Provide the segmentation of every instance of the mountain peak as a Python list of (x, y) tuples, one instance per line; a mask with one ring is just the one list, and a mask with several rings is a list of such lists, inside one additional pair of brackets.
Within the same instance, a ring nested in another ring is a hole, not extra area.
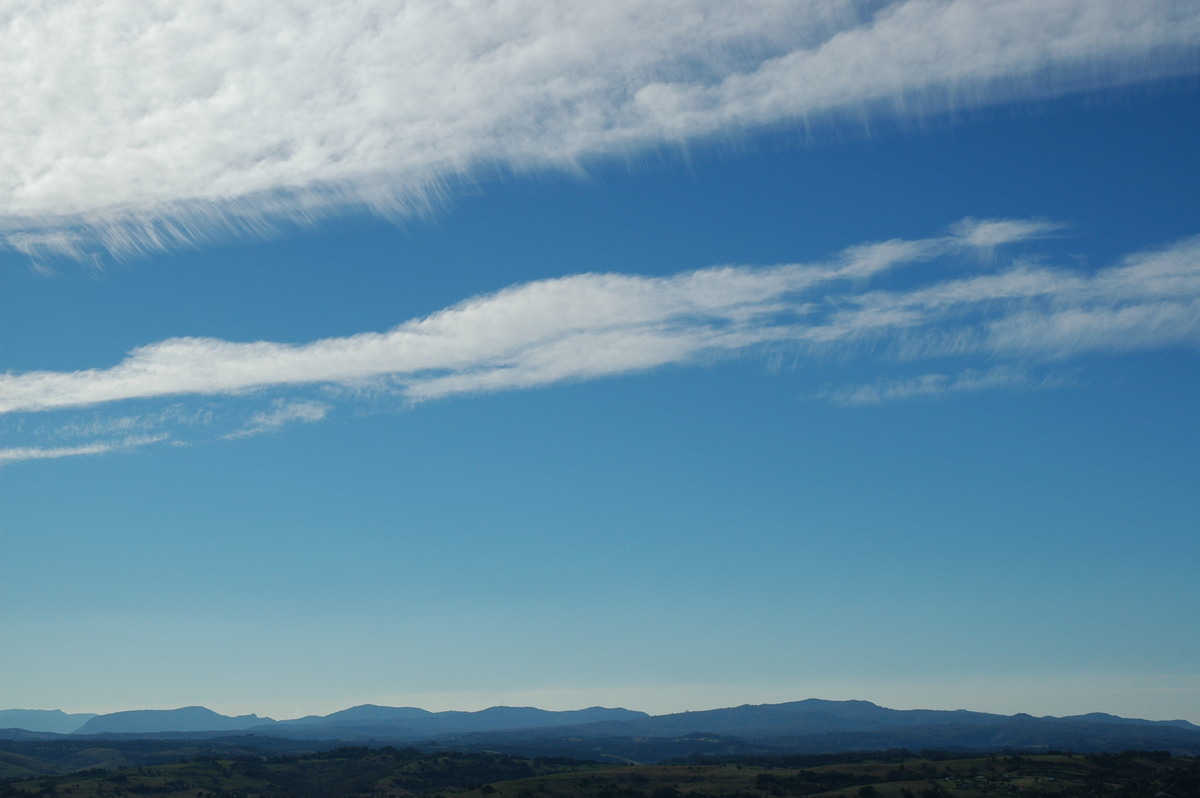
[(203, 706), (188, 706), (170, 710), (131, 710), (94, 716), (75, 731), (79, 734), (197, 732), (238, 730), (275, 722), (271, 719), (252, 714), (233, 717), (222, 715)]

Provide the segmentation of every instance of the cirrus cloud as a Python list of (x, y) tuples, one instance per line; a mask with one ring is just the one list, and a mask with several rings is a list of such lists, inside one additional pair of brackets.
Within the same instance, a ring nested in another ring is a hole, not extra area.
[(123, 256), (204, 240), (219, 233), (255, 233), (357, 209), (393, 215), (424, 211), (453, 183), (496, 170), (575, 169), (592, 158), (843, 113), (920, 114), (1197, 71), (1200, 9), (1183, 0), (764, 0), (674, 0), (652, 3), (435, 2), (370, 0), (337, 6), (305, 0), (265, 3), (158, 0), (137, 3), (98, 2), (16, 3), (0, 16), (0, 218), (0, 242), (35, 259)]
[[(820, 395), (844, 406), (1002, 389), (1063, 385), (1061, 377), (1033, 374), (1029, 364), (1056, 364), (1079, 356), (1159, 348), (1200, 346), (1200, 236), (1125, 257), (1116, 264), (1091, 273), (1016, 260), (999, 265), (992, 251), (998, 245), (1036, 239), (1057, 229), (1043, 220), (965, 220), (934, 237), (856, 245), (822, 262), (757, 267), (723, 266), (664, 277), (588, 273), (526, 283), (474, 298), (387, 330), (293, 344), (178, 337), (135, 349), (116, 365), (78, 371), (10, 373), (0, 376), (0, 417), (23, 419), (66, 410), (194, 397), (211, 402), (269, 398), (272, 404), (236, 423), (237, 413), (212, 407), (188, 413), (180, 408), (71, 426), (85, 439), (88, 429), (123, 435), (135, 429), (148, 440), (167, 429), (235, 419), (236, 428), (223, 437), (239, 437), (321, 420), (356, 395), (398, 395), (411, 404), (457, 395), (523, 389), (698, 362), (715, 357), (786, 351), (798, 359), (835, 356), (868, 363), (881, 377), (872, 384), (824, 390)], [(87, 443), (75, 447), (10, 449), (8, 460), (90, 453)], [(894, 372), (937, 359), (957, 370), (895, 376)], [(975, 267), (961, 267), (968, 254), (976, 252)], [(876, 289), (880, 282), (907, 288)]]

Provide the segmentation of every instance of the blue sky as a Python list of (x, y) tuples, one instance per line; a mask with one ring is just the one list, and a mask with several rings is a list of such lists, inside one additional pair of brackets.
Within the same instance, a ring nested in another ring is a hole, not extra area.
[(1187, 2), (910, 2), (706, 3), (368, 4), (325, 18), (317, 4), (29, 4), (0, 18), (0, 93), (0, 459), (0, 706), (97, 712), (194, 704), (284, 718), (371, 703), (471, 710), (502, 703), (573, 709), (602, 703), (660, 712), (808, 698), (859, 698), (890, 706), (1200, 719), (1199, 560), (1200, 534), (1200, 12)]

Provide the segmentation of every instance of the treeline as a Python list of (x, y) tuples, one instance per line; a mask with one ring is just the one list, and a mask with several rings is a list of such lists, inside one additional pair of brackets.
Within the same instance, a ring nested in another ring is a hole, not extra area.
[(615, 766), (560, 757), (528, 757), (496, 752), (429, 752), (411, 748), (352, 746), (320, 751), (299, 751), (276, 756), (249, 754), (217, 757), (207, 753), (173, 764), (110, 768), (90, 768), (66, 774), (14, 779), (0, 783), (1, 798), (136, 798), (143, 795), (164, 798), (310, 798), (460, 795), (482, 798), (796, 798), (818, 794), (862, 798), (970, 798), (1006, 795), (1066, 798), (1151, 798), (1200, 796), (1200, 761), (1162, 751), (1128, 751), (1118, 754), (1029, 753), (1008, 751), (965, 757), (960, 752), (891, 750), (874, 752), (707, 758), (667, 765)]

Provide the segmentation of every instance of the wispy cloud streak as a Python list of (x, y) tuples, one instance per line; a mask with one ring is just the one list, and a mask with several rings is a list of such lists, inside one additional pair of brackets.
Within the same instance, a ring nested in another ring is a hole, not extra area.
[(1070, 384), (1070, 380), (1062, 375), (1036, 378), (1025, 369), (1006, 365), (983, 370), (969, 369), (955, 374), (929, 373), (911, 377), (877, 381), (873, 383), (827, 390), (816, 396), (838, 405), (850, 407), (872, 405), (919, 398), (942, 398), (955, 395), (1001, 389), (1030, 389), (1054, 387)]
[(29, 460), (39, 460), (99, 454), (136, 448), (163, 441), (168, 436), (160, 434), (153, 436), (131, 436), (115, 441), (97, 442), (74, 446), (50, 447), (20, 447), (0, 448), (0, 465)]
[[(892, 299), (885, 310), (875, 295), (843, 297), (860, 303), (859, 309), (828, 311), (814, 304), (809, 292), (834, 290), (834, 284), (860, 281), (898, 266), (929, 259), (952, 249), (969, 248), (973, 231), (985, 222), (959, 227), (947, 237), (857, 246), (826, 265), (790, 264), (767, 268), (723, 267), (658, 278), (616, 274), (583, 274), (523, 284), (465, 302), (382, 333), (367, 333), (297, 345), (261, 341), (240, 343), (208, 338), (176, 338), (138, 348), (115, 367), (69, 372), (33, 372), (0, 376), (0, 413), (86, 406), (121, 400), (188, 394), (234, 394), (269, 386), (321, 383), (356, 384), (387, 381), (414, 399), (527, 386), (654, 367), (686, 360), (704, 350), (737, 349), (773, 341), (841, 338), (918, 315), (904, 298)], [(1027, 233), (1042, 228), (1031, 224), (1019, 229)]]
[(395, 214), (421, 212), (455, 181), (495, 170), (574, 168), (591, 158), (840, 113), (912, 115), (1197, 71), (1200, 7), (1182, 0), (784, 0), (752, 3), (711, 0), (504, 3), (366, 0), (348, 5), (292, 0), (267, 4), (163, 0), (140, 2), (17, 3), (0, 15), (0, 243), (35, 258), (93, 258), (104, 252), (126, 255), (203, 240), (218, 233), (258, 232), (353, 209)]
[[(719, 355), (789, 351), (800, 364), (830, 355), (868, 364), (881, 375), (874, 383), (827, 390), (820, 395), (838, 404), (853, 405), (999, 389), (1047, 387), (1062, 380), (1034, 376), (1029, 364), (1056, 364), (1077, 356), (1153, 348), (1200, 346), (1200, 236), (1127, 257), (1115, 265), (1092, 272), (1013, 261), (999, 266), (992, 248), (1048, 235), (1056, 226), (1045, 222), (1017, 220), (964, 220), (939, 237), (858, 245), (824, 262), (763, 267), (727, 266), (656, 278), (624, 274), (581, 274), (523, 284), (464, 302), (388, 330), (293, 345), (261, 341), (241, 343), (205, 338), (174, 338), (137, 349), (114, 367), (67, 372), (32, 372), (0, 375), (0, 415), (15, 420), (72, 408), (100, 407), (121, 401), (201, 398), (215, 404), (267, 398), (270, 408), (251, 413), (223, 437), (240, 437), (321, 420), (355, 394), (399, 396), (411, 403), (464, 394), (528, 388), (695, 362)], [(148, 439), (176, 428), (228, 424), (239, 415), (228, 408), (186, 411), (176, 404), (165, 410), (57, 427), (55, 436), (88, 441), (79, 445), (6, 450), (5, 461), (108, 451), (112, 445), (91, 443), (94, 438), (137, 434)], [(894, 371), (937, 358), (951, 366), (904, 377)], [(908, 288), (876, 289), (879, 282)]]
[(276, 400), (269, 410), (253, 414), (247, 425), (225, 436), (227, 438), (247, 437), (274, 431), (293, 423), (311, 423), (324, 419), (332, 407), (325, 402), (311, 401), (294, 401)]

